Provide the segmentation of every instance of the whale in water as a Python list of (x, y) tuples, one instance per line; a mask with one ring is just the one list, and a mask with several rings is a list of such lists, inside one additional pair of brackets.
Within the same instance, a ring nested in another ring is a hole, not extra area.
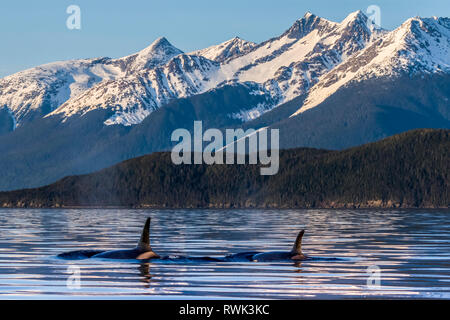
[(138, 242), (136, 247), (132, 249), (120, 250), (105, 251), (95, 250), (82, 250), (63, 253), (57, 256), (64, 259), (77, 259), (96, 258), (119, 259), (136, 259), (141, 260), (156, 259), (161, 257), (153, 251), (150, 244), (150, 230), (151, 218), (147, 218), (139, 241)]
[(95, 258), (118, 259), (136, 259), (140, 260), (161, 259), (157, 261), (200, 262), (214, 261), (221, 262), (246, 261), (262, 262), (279, 261), (299, 261), (309, 259), (302, 251), (302, 239), (305, 231), (301, 230), (298, 234), (291, 251), (280, 252), (276, 251), (272, 252), (243, 252), (227, 256), (223, 258), (199, 257), (194, 258), (186, 257), (177, 257), (179, 258), (166, 257), (162, 258), (152, 250), (150, 243), (150, 228), (151, 218), (147, 218), (146, 222), (139, 241), (136, 247), (132, 249), (124, 250), (101, 251), (97, 250), (85, 250), (75, 251), (59, 254), (58, 257), (65, 259), (78, 259)]
[(305, 231), (301, 230), (298, 234), (295, 242), (291, 251), (281, 252), (252, 252), (245, 252), (232, 255), (226, 257), (226, 260), (231, 261), (247, 260), (256, 262), (261, 261), (261, 262), (294, 260), (295, 261), (299, 261), (308, 259), (308, 257), (302, 253), (302, 239)]
[(134, 259), (143, 260), (159, 258), (161, 257), (153, 251), (150, 244), (150, 229), (151, 219), (150, 217), (146, 220), (140, 239), (135, 248), (126, 250), (115, 250), (98, 253), (92, 256), (94, 258), (120, 259)]

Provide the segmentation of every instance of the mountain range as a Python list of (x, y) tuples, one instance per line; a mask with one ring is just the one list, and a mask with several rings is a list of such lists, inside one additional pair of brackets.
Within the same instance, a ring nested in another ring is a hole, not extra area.
[(397, 133), (417, 128), (450, 128), (450, 18), (411, 18), (393, 31), (374, 28), (360, 10), (338, 23), (307, 13), (281, 35), (258, 44), (237, 37), (206, 49), (185, 53), (175, 47), (165, 38), (160, 38), (140, 52), (119, 59), (101, 58), (57, 62), (26, 70), (0, 79), (0, 190), (35, 187), (50, 183), (67, 175), (89, 173), (121, 161), (157, 151), (170, 150), (170, 133), (177, 128), (192, 129), (194, 120), (203, 120), (205, 128), (279, 128), (282, 148), (308, 147), (334, 149), (342, 149), (378, 140)]

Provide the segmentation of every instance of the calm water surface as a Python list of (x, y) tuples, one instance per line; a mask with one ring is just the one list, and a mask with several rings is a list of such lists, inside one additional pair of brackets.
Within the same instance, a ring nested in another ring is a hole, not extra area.
[[(404, 210), (379, 211), (371, 210), (38, 210), (0, 209), (0, 298), (30, 298), (59, 299), (63, 298), (202, 299), (283, 299), (316, 298), (338, 299), (353, 298), (450, 298), (450, 211)], [(175, 260), (146, 263), (95, 259), (79, 260), (65, 260), (55, 257), (61, 252), (83, 249), (118, 249), (135, 247), (146, 216), (152, 216), (152, 248), (160, 254), (173, 256)], [(191, 262), (175, 258), (179, 256), (203, 257), (219, 257), (244, 251), (290, 250), (298, 230), (306, 229), (303, 244), (304, 253), (319, 259), (299, 263), (287, 262)], [(70, 266), (80, 267), (80, 289), (67, 285)], [(375, 274), (369, 270), (380, 271), (380, 281), (378, 287)], [(327, 258), (341, 258), (332, 262)]]

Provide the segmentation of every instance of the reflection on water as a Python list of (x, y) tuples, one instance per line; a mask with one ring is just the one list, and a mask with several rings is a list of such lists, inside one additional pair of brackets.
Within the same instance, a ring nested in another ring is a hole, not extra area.
[[(287, 299), (310, 298), (450, 298), (450, 211), (402, 210), (381, 211), (369, 210), (40, 210), (0, 209), (0, 298), (114, 298), (197, 298), (276, 298)], [(121, 249), (134, 247), (139, 237), (146, 216), (152, 216), (152, 248), (161, 255), (200, 257), (219, 257), (245, 251), (277, 251), (290, 250), (299, 229), (306, 229), (303, 245), (304, 253), (319, 259), (300, 262), (221, 262), (171, 261), (147, 262), (92, 259), (70, 261), (56, 258), (57, 254), (68, 251), (86, 249)], [(81, 278), (80, 289), (67, 287), (68, 266), (79, 266)], [(372, 266), (380, 267), (380, 286), (367, 286), (371, 274), (367, 269)], [(342, 258), (341, 260), (326, 260), (333, 257)]]

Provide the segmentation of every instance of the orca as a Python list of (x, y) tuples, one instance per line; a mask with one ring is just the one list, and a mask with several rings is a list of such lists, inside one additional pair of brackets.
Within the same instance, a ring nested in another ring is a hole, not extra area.
[(157, 259), (161, 257), (153, 251), (150, 244), (150, 230), (151, 218), (149, 217), (146, 221), (139, 241), (138, 242), (136, 247), (132, 249), (118, 250), (107, 251), (91, 250), (82, 250), (63, 253), (57, 256), (64, 259), (73, 259), (101, 258), (110, 259), (136, 259), (140, 260)]
[(258, 262), (283, 261), (289, 260), (290, 261), (299, 261), (306, 260), (309, 258), (302, 253), (302, 239), (305, 231), (301, 230), (298, 234), (292, 250), (288, 252), (265, 252), (261, 253), (257, 252), (245, 252), (232, 255), (226, 257), (226, 261), (233, 261), (244, 260)]
[(157, 259), (162, 262), (175, 262), (179, 263), (198, 262), (237, 262), (241, 261), (260, 262), (283, 261), (299, 261), (311, 259), (302, 253), (302, 239), (305, 231), (301, 230), (298, 234), (295, 242), (291, 251), (281, 252), (245, 252), (229, 255), (223, 258), (201, 257), (161, 257), (152, 250), (150, 243), (150, 228), (151, 218), (147, 218), (145, 225), (142, 232), (141, 237), (136, 247), (132, 249), (124, 250), (101, 251), (97, 250), (85, 250), (75, 251), (59, 254), (58, 257), (65, 259), (81, 259), (94, 258), (117, 259), (133, 259), (142, 260)]
[(132, 259), (145, 260), (159, 258), (161, 257), (153, 251), (150, 244), (150, 228), (151, 218), (149, 217), (146, 221), (140, 239), (137, 244), (135, 248), (131, 249), (107, 251), (93, 255), (92, 258), (122, 259)]

